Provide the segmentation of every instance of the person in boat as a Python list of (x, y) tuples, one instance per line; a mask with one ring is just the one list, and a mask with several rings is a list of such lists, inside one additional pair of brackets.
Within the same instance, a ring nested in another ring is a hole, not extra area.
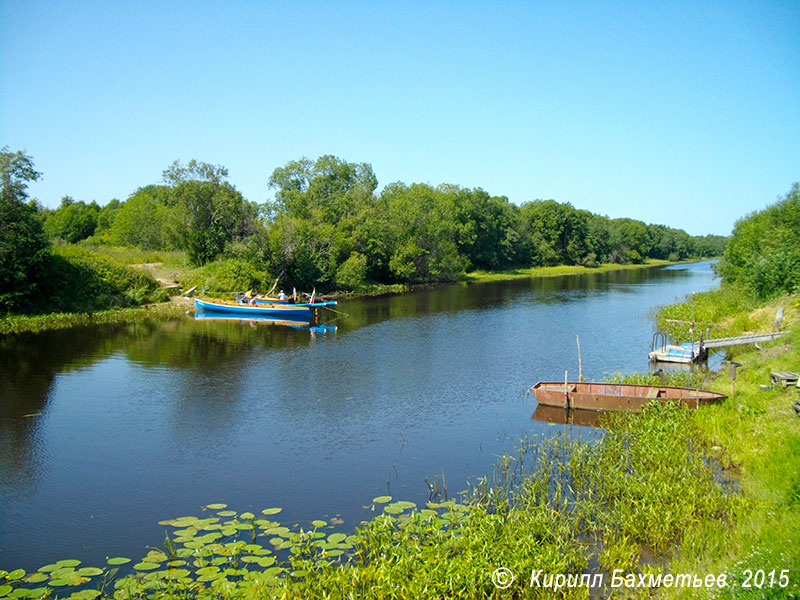
[(278, 299), (282, 301), (286, 300), (286, 295), (283, 290), (280, 290), (278, 295)]

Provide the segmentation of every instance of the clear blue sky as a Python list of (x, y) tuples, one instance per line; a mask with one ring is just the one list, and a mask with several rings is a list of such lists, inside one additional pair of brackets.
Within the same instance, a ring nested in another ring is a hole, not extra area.
[(293, 159), (331, 154), (351, 162), (371, 162), (381, 186), (394, 181), (456, 184), (506, 196), (515, 203), (550, 198), (613, 217), (627, 216), (686, 229), (690, 234), (729, 233), (736, 218), (773, 202), (800, 179), (800, 1), (638, 2), (259, 2), (105, 2), (0, 0), (0, 146), (27, 150), (44, 176), (29, 189), (45, 206), (56, 206), (63, 195), (100, 203), (127, 198), (137, 187), (160, 181), (162, 171), (173, 161), (195, 159), (228, 167), (231, 181), (249, 200), (262, 202), (273, 195), (266, 185), (272, 170)]

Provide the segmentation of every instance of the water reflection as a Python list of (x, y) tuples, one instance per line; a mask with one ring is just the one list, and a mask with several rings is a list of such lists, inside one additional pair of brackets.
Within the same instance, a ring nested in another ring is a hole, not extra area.
[(498, 454), (513, 450), (518, 439), (532, 430), (548, 431), (546, 423), (530, 419), (535, 403), (528, 389), (536, 380), (560, 380), (567, 369), (577, 374), (576, 334), (580, 334), (584, 376), (598, 380), (604, 372), (646, 370), (653, 307), (714, 285), (707, 264), (664, 269), (432, 287), (401, 296), (344, 300), (322, 322), (337, 327), (336, 333), (239, 320), (186, 319), (80, 329), (0, 339), (0, 506), (0, 567), (31, 568), (65, 557), (101, 564), (106, 555), (137, 556), (164, 537), (157, 521), (182, 514), (194, 514), (208, 502), (225, 502), (240, 510), (284, 506), (283, 519), (297, 523), (339, 514), (348, 528), (371, 514), (361, 507), (383, 493), (423, 503), (429, 491), (425, 481), (443, 473), (451, 490), (463, 489), (467, 480), (490, 472)]
[(596, 411), (575, 409), (566, 409), (553, 406), (549, 406), (538, 404), (532, 416), (534, 420), (546, 423), (569, 425), (574, 425), (597, 428), (601, 427), (606, 413), (600, 411)]

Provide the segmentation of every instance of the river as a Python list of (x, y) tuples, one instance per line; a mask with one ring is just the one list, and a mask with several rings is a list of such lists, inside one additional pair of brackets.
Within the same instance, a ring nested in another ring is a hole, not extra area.
[[(580, 335), (583, 375), (593, 380), (615, 372), (646, 371), (655, 307), (717, 286), (708, 262), (667, 267), (540, 279), (439, 286), (403, 295), (342, 301), (323, 321), (339, 328), (325, 334), (265, 324), (184, 319), (131, 325), (92, 327), (0, 339), (0, 568), (34, 568), (59, 559), (75, 558), (87, 565), (103, 565), (107, 556), (140, 557), (163, 542), (165, 529), (158, 521), (183, 515), (200, 515), (203, 505), (222, 501), (238, 512), (283, 506), (279, 519), (289, 525), (320, 519), (335, 520), (345, 532), (370, 515), (371, 499), (384, 494), (424, 504), (432, 486), (453, 496), (478, 477), (490, 473), (498, 455), (513, 451), (520, 436), (564, 430), (531, 418), (536, 403), (528, 389), (535, 381), (578, 377), (576, 335)], [(596, 436), (593, 429), (570, 427), (573, 435)]]

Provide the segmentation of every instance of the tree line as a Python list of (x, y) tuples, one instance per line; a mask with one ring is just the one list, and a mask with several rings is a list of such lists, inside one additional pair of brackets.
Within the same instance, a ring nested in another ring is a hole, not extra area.
[(795, 183), (787, 194), (777, 202), (760, 211), (755, 212), (738, 220), (722, 259), (716, 267), (725, 282), (739, 285), (762, 299), (786, 293), (800, 291), (800, 183)]
[(351, 163), (326, 154), (315, 161), (303, 158), (275, 169), (268, 181), (275, 200), (260, 204), (247, 200), (229, 181), (227, 168), (192, 160), (186, 164), (176, 161), (162, 172), (162, 181), (138, 188), (125, 201), (112, 200), (104, 206), (64, 197), (57, 209), (47, 209), (27, 199), (27, 183), (39, 178), (30, 156), (3, 148), (3, 219), (26, 224), (27, 232), (2, 243), (1, 295), (25, 294), (25, 272), (54, 239), (84, 246), (112, 245), (151, 250), (182, 250), (193, 265), (202, 266), (214, 261), (235, 261), (302, 289), (362, 289), (371, 284), (413, 283), (455, 280), (471, 270), (495, 270), (563, 264), (591, 267), (605, 262), (638, 263), (650, 258), (674, 260), (722, 254), (727, 240), (722, 236), (691, 236), (682, 230), (626, 218), (613, 219), (552, 200), (537, 200), (517, 206), (503, 196), (492, 196), (483, 190), (446, 185), (391, 183), (378, 193), (378, 180), (369, 163)]

